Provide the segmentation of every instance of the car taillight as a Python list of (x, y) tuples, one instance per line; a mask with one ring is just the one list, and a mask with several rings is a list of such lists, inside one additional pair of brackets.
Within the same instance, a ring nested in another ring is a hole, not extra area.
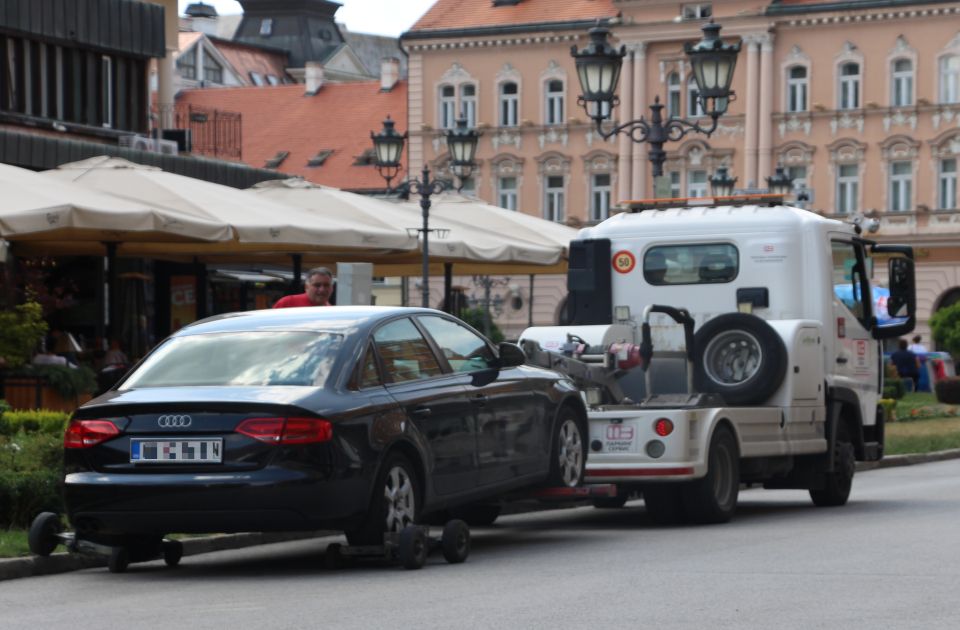
[(327, 420), (315, 418), (295, 417), (284, 418), (280, 417), (273, 418), (253, 418), (243, 421), (236, 427), (236, 432), (266, 443), (292, 445), (325, 442), (332, 439), (332, 424)]
[(72, 420), (64, 434), (64, 448), (73, 449), (89, 448), (108, 440), (120, 434), (120, 430), (113, 422), (106, 420)]

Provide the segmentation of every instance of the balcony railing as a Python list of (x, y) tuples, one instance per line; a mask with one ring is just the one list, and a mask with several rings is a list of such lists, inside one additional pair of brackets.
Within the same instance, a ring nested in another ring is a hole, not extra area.
[[(237, 161), (242, 160), (242, 113), (226, 111), (188, 105), (174, 107), (172, 119), (173, 128), (190, 130), (192, 142), (191, 154)], [(155, 107), (152, 119), (155, 123), (161, 119)]]

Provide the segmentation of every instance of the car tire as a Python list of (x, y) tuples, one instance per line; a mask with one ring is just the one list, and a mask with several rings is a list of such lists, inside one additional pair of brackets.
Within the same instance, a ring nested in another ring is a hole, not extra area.
[(563, 407), (559, 413), (553, 432), (551, 462), (548, 484), (555, 487), (576, 487), (581, 485), (585, 476), (586, 448), (586, 433), (581, 417), (570, 407)]
[(679, 483), (664, 483), (645, 487), (642, 493), (646, 511), (654, 522), (659, 525), (675, 525), (685, 523), (687, 518), (682, 498), (683, 484)]
[(694, 348), (694, 384), (696, 391), (719, 394), (729, 406), (762, 403), (774, 393), (783, 381), (787, 366), (787, 354), (783, 341), (777, 332), (764, 320), (754, 315), (743, 313), (727, 313), (709, 320), (695, 333)]
[(449, 515), (455, 519), (460, 519), (470, 526), (483, 527), (493, 525), (502, 511), (502, 505), (498, 503), (477, 503), (458, 507), (449, 511)]
[(736, 510), (739, 490), (739, 451), (735, 435), (726, 425), (720, 425), (715, 430), (710, 442), (708, 454), (708, 470), (705, 476), (686, 485), (682, 493), (685, 511), (691, 521), (700, 524), (724, 523), (731, 519)]
[(32, 554), (44, 557), (48, 556), (55, 550), (59, 543), (57, 536), (62, 530), (60, 518), (56, 513), (48, 512), (42, 512), (34, 519), (28, 531), (28, 546)]
[(838, 427), (832, 454), (833, 460), (833, 471), (825, 474), (823, 486), (809, 491), (813, 503), (819, 507), (834, 507), (846, 504), (850, 493), (855, 472), (855, 450), (846, 430), (846, 425), (842, 424)]
[(115, 547), (111, 549), (107, 564), (109, 572), (114, 573), (124, 573), (127, 569), (130, 562), (129, 553), (125, 547)]
[(179, 565), (183, 556), (183, 544), (177, 540), (170, 540), (162, 542), (163, 558), (166, 566), (173, 568)]
[(345, 532), (349, 544), (355, 546), (383, 545), (385, 533), (400, 533), (406, 528), (418, 522), (420, 503), (418, 479), (414, 468), (407, 458), (399, 454), (392, 454), (386, 459), (381, 467), (375, 483), (371, 503), (361, 525), (357, 528)]

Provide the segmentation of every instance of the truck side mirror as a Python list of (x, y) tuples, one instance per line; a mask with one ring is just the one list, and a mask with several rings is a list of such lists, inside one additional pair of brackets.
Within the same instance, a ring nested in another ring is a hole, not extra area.
[(890, 317), (901, 318), (909, 317), (915, 310), (915, 297), (914, 268), (913, 261), (904, 257), (892, 257), (888, 262), (890, 296), (887, 302), (887, 310)]

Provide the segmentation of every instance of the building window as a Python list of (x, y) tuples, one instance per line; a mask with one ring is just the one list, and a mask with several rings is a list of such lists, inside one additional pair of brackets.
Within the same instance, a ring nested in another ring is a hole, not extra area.
[(950, 158), (948, 159), (940, 159), (938, 167), (938, 207), (941, 209), (957, 209), (957, 158)]
[(445, 85), (440, 87), (439, 118), (439, 125), (441, 129), (451, 129), (455, 126), (456, 110), (456, 103), (455, 88), (450, 85)]
[(280, 80), (277, 76), (272, 74), (268, 74), (266, 78), (269, 85), (273, 86), (280, 85), (281, 81)]
[(842, 110), (858, 109), (860, 105), (859, 97), (860, 85), (860, 64), (853, 62), (845, 63), (840, 66), (839, 97), (838, 108)]
[(795, 66), (789, 69), (787, 85), (787, 112), (802, 112), (807, 111), (808, 79), (807, 70), (805, 66)]
[(178, 71), (181, 77), (185, 79), (194, 80), (197, 78), (196, 60), (196, 48), (194, 48), (184, 53), (178, 58), (176, 63)]
[(688, 81), (687, 86), (688, 112), (689, 116), (694, 117), (701, 117), (705, 115), (700, 101), (698, 88), (694, 77), (691, 75)]
[(858, 166), (855, 164), (844, 164), (838, 166), (837, 185), (837, 200), (836, 209), (838, 214), (851, 214), (857, 212), (858, 207), (859, 185), (859, 179)]
[(501, 177), (497, 182), (497, 201), (499, 206), (508, 210), (517, 210), (517, 177)]
[(669, 173), (670, 183), (670, 196), (675, 199), (681, 197), (681, 173), (678, 171), (673, 171)]
[(564, 176), (547, 176), (546, 181), (544, 211), (544, 218), (551, 221), (560, 222), (564, 222), (565, 204), (564, 181)]
[(679, 73), (673, 72), (667, 78), (667, 117), (682, 117), (681, 106), (682, 99), (681, 92), (681, 82)]
[(500, 84), (500, 102), (499, 125), (505, 127), (512, 127), (518, 125), (518, 111), (519, 101), (518, 84), (513, 82), (508, 82)]
[(692, 170), (687, 172), (687, 197), (696, 198), (707, 196), (708, 179), (706, 170)]
[(257, 72), (251, 71), (249, 74), (251, 82), (254, 86), (265, 86), (265, 81), (263, 75)]
[(892, 87), (891, 102), (893, 107), (903, 107), (913, 105), (913, 63), (908, 59), (898, 59), (892, 63)]
[(113, 127), (114, 112), (113, 107), (114, 99), (113, 88), (114, 84), (113, 75), (113, 64), (112, 59), (104, 54), (101, 58), (101, 83), (102, 127)]
[(795, 165), (786, 167), (786, 171), (792, 182), (794, 191), (798, 191), (806, 189), (807, 177), (807, 167), (804, 165)]
[(901, 212), (910, 210), (911, 206), (912, 180), (912, 163), (908, 161), (897, 161), (890, 164), (889, 189), (889, 198), (888, 209), (893, 212)]
[(608, 173), (596, 173), (591, 176), (591, 219), (594, 221), (601, 221), (609, 217), (612, 190), (611, 183), (611, 175)]
[(203, 81), (210, 83), (223, 84), (223, 72), (222, 68), (212, 57), (207, 51), (205, 51), (203, 62)]
[(545, 121), (547, 125), (559, 125), (563, 123), (564, 119), (564, 85), (562, 81), (558, 80), (552, 80), (547, 83), (546, 94), (546, 112)]
[(949, 55), (940, 58), (940, 103), (960, 103), (960, 55)]
[(272, 35), (273, 29), (273, 18), (266, 18), (261, 20), (259, 34), (264, 37), (268, 37)]
[(681, 14), (684, 19), (702, 19), (712, 17), (712, 5), (709, 3), (694, 3), (682, 5)]
[(466, 84), (461, 87), (461, 110), (462, 116), (466, 119), (468, 127), (472, 128), (476, 127), (476, 113), (477, 109), (476, 90), (476, 86), (472, 84)]
[(460, 178), (460, 185), (459, 194), (473, 198), (477, 198), (476, 187), (476, 179), (472, 177)]

